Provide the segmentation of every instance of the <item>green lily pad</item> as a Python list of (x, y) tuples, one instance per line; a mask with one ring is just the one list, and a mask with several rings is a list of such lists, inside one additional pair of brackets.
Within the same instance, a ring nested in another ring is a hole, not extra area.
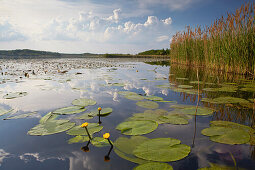
[(219, 88), (204, 88), (201, 90), (211, 92), (215, 92), (219, 91)]
[(143, 100), (144, 98), (144, 96), (139, 95), (135, 93), (136, 94), (130, 94), (123, 96), (126, 98), (132, 100)]
[(232, 167), (224, 165), (221, 165), (210, 163), (209, 162), (210, 166), (211, 167), (207, 167), (198, 169), (199, 170), (237, 170), (235, 169), (242, 170), (246, 170), (242, 168), (237, 167), (239, 168), (235, 167)]
[(156, 138), (144, 142), (136, 147), (137, 148), (133, 151), (134, 155), (142, 159), (153, 161), (166, 162), (172, 161), (176, 161), (185, 158), (190, 153), (191, 149), (188, 145), (181, 144), (180, 145), (181, 141), (177, 139), (167, 138)]
[(78, 119), (80, 119), (87, 120), (94, 118), (88, 114), (90, 114), (91, 113), (85, 113), (80, 116), (76, 118)]
[(231, 104), (238, 103), (248, 103), (250, 102), (246, 100), (241, 98), (232, 97), (228, 96), (229, 97), (220, 97), (212, 99), (211, 103), (218, 104), (229, 104), (233, 103)]
[(135, 104), (141, 107), (151, 109), (155, 109), (159, 107), (159, 106), (156, 102), (148, 101), (140, 101)]
[(8, 110), (1, 108), (0, 109), (0, 116), (2, 116), (9, 113), (13, 111), (13, 109)]
[(248, 99), (250, 102), (255, 103), (255, 99)]
[(116, 128), (117, 130), (121, 130), (121, 133), (127, 135), (140, 135), (149, 133), (157, 129), (158, 125), (158, 123), (154, 121), (146, 120), (142, 121), (128, 121), (120, 123)]
[(119, 91), (118, 94), (125, 95), (138, 95), (134, 92), (124, 91)]
[(93, 145), (97, 147), (100, 147), (111, 146), (108, 141), (108, 140), (101, 137), (95, 137), (94, 139), (93, 137), (91, 141), (92, 145)]
[(145, 96), (144, 98), (148, 100), (157, 101), (163, 101), (163, 98), (162, 97), (154, 96), (150, 95), (152, 96)]
[(255, 92), (255, 87), (247, 87), (239, 89), (242, 91), (251, 92), (255, 93), (253, 92)]
[(176, 78), (176, 80), (190, 80), (187, 78)]
[(206, 136), (210, 136), (210, 140), (214, 141), (215, 142), (233, 145), (236, 144), (240, 144), (249, 143), (252, 135), (254, 135), (255, 130), (250, 127), (232, 122), (224, 121), (211, 121), (211, 127), (207, 128), (202, 130), (201, 133)]
[[(193, 115), (197, 114), (195, 115), (209, 115), (213, 114), (214, 110), (206, 107), (200, 107), (198, 106), (196, 110), (196, 106), (191, 106), (193, 107), (183, 108), (185, 109), (180, 109), (181, 112), (185, 114)], [(197, 109), (197, 113), (196, 111)]]
[(134, 115), (126, 120), (128, 121), (143, 120), (149, 120), (156, 121), (158, 124), (165, 123), (158, 118), (163, 115), (168, 111), (162, 109), (158, 109), (156, 110), (147, 110), (143, 113), (138, 113), (132, 114)]
[(51, 112), (50, 112), (48, 113), (40, 119), (39, 123), (41, 123), (42, 124), (47, 122), (48, 121), (54, 120), (60, 115), (54, 114)]
[(72, 104), (76, 106), (85, 107), (91, 105), (95, 105), (96, 103), (97, 102), (91, 99), (81, 98), (80, 99), (76, 99), (72, 101)]
[(193, 88), (193, 86), (189, 85), (178, 85), (178, 88), (189, 89)]
[[(102, 108), (102, 110), (100, 112), (100, 116), (106, 116), (110, 114), (110, 112), (111, 114), (113, 110), (111, 109), (113, 108)], [(95, 116), (99, 116), (99, 111), (97, 110), (93, 110), (95, 111), (92, 111), (87, 115), (92, 117)]]
[(83, 112), (87, 109), (79, 106), (69, 106), (71, 107), (66, 107), (58, 109), (52, 112), (55, 114), (65, 115), (70, 114), (74, 114)]
[(135, 163), (141, 164), (149, 162), (149, 161), (142, 159), (141, 159), (137, 157), (133, 154), (133, 151), (137, 146), (138, 145), (150, 139), (147, 138), (142, 136), (131, 136), (130, 138), (124, 137), (120, 137), (113, 143), (114, 147), (114, 152), (119, 156), (122, 158)]
[(160, 116), (159, 118), (162, 122), (167, 123), (173, 124), (176, 125), (181, 125), (188, 124), (189, 117), (183, 114), (179, 114), (175, 113), (176, 114), (169, 114), (164, 116)]
[[(81, 135), (88, 136), (85, 128), (80, 126), (81, 125), (79, 125), (74, 127), (68, 131), (67, 132), (68, 135)], [(88, 130), (90, 135), (92, 135), (97, 132), (101, 131), (103, 128), (103, 126), (101, 126), (97, 123), (89, 123), (87, 127)]]
[(55, 134), (58, 133), (63, 132), (70, 129), (74, 126), (75, 126), (75, 123), (69, 122), (69, 120), (52, 120), (42, 124), (38, 124), (38, 125), (30, 129), (28, 132), (29, 135), (35, 135), (39, 136)]
[(176, 104), (174, 105), (170, 105), (170, 108), (181, 109), (183, 109), (193, 107), (193, 105), (186, 105), (180, 104)]
[(170, 85), (156, 85), (157, 88), (170, 88)]
[(4, 99), (11, 99), (25, 96), (29, 93), (26, 92), (16, 92), (12, 93), (9, 93), (3, 96)]
[(18, 119), (29, 117), (35, 115), (33, 114), (37, 114), (37, 112), (30, 112), (32, 113), (28, 113), (15, 116), (5, 118), (4, 120)]
[(80, 136), (76, 136), (68, 140), (68, 144), (79, 143), (83, 143), (84, 142), (89, 141), (89, 137), (87, 136), (82, 136), (78, 135)]
[(115, 86), (124, 87), (126, 85), (123, 83), (112, 83), (108, 85)]
[(137, 166), (137, 167), (134, 168), (134, 170), (173, 170), (172, 166), (170, 166), (170, 165), (166, 163), (154, 162), (151, 162), (143, 164)]

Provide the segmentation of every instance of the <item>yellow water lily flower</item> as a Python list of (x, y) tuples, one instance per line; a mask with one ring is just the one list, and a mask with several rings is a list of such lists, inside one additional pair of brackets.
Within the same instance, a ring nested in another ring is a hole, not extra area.
[(100, 107), (98, 107), (98, 111), (101, 111), (103, 109)]
[(81, 127), (87, 127), (88, 125), (88, 123), (86, 122), (82, 124)]
[(105, 133), (103, 136), (104, 139), (107, 139), (111, 136), (110, 135), (109, 133)]

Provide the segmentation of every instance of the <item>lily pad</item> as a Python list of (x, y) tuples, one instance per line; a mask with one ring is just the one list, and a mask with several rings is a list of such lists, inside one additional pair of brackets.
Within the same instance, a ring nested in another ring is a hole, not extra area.
[(149, 133), (157, 129), (158, 125), (158, 123), (154, 121), (146, 120), (142, 121), (143, 120), (139, 121), (128, 121), (120, 123), (116, 128), (117, 130), (121, 130), (121, 133), (127, 135), (141, 135)]
[(250, 102), (246, 100), (241, 98), (232, 97), (228, 96), (229, 97), (220, 97), (212, 99), (211, 103), (218, 104), (229, 104), (233, 103), (231, 104), (238, 103), (248, 103)]
[(157, 88), (170, 88), (170, 86), (168, 85), (156, 85)]
[(150, 139), (147, 138), (142, 136), (131, 136), (130, 138), (124, 137), (120, 137), (113, 143), (114, 147), (114, 152), (119, 156), (122, 158), (135, 163), (142, 164), (150, 161), (145, 160), (143, 159), (141, 159), (137, 157), (133, 154), (133, 151), (137, 146), (138, 145)]
[(148, 101), (140, 101), (135, 104), (141, 107), (151, 109), (155, 109), (159, 107), (159, 106), (156, 102)]
[(82, 136), (78, 135), (80, 136), (76, 136), (68, 140), (68, 144), (79, 143), (83, 143), (84, 142), (89, 141), (89, 137), (87, 136)]
[(75, 123), (69, 122), (69, 120), (52, 120), (42, 124), (38, 124), (38, 125), (30, 129), (28, 132), (29, 135), (35, 135), (39, 136), (55, 134), (58, 133), (63, 132), (70, 129), (74, 126), (75, 126)]
[(178, 88), (189, 89), (193, 88), (193, 86), (189, 85), (178, 85)]
[(91, 99), (81, 98), (80, 99), (76, 99), (72, 101), (72, 104), (76, 106), (85, 107), (91, 105), (95, 105), (96, 103), (97, 102)]
[(65, 115), (70, 114), (74, 114), (83, 112), (87, 109), (79, 106), (69, 106), (71, 107), (66, 107), (58, 109), (52, 112), (55, 114)]
[(97, 147), (101, 147), (110, 146), (110, 145), (107, 139), (105, 139), (101, 137), (95, 137), (94, 139), (93, 137), (91, 141), (92, 145), (93, 145)]
[(239, 89), (242, 91), (251, 92), (255, 93), (253, 92), (255, 92), (255, 87), (247, 87)]
[(33, 114), (37, 114), (37, 112), (30, 112), (32, 113), (28, 113), (15, 116), (5, 118), (4, 120), (18, 119), (29, 117), (35, 115)]
[(154, 162), (151, 162), (143, 164), (137, 166), (137, 167), (134, 168), (134, 170), (173, 170), (172, 166), (170, 166), (170, 165), (166, 163)]
[(118, 94), (125, 95), (138, 95), (134, 92), (124, 91), (119, 91)]
[(250, 136), (254, 134), (255, 130), (247, 126), (239, 124), (233, 122), (223, 121), (211, 121), (211, 127), (207, 128), (202, 130), (201, 133), (206, 136), (210, 136), (210, 140), (214, 141), (215, 142), (233, 145), (236, 144), (242, 144), (250, 142), (251, 137)]
[(176, 78), (176, 80), (190, 80), (187, 78)]
[(145, 97), (137, 94), (128, 94), (130, 95), (125, 95), (124, 97), (131, 100), (143, 100), (144, 98)]
[(48, 113), (40, 119), (39, 123), (42, 123), (40, 124), (45, 123), (48, 121), (54, 120), (60, 115), (54, 114), (51, 112)]
[(3, 96), (4, 99), (11, 99), (25, 96), (29, 93), (26, 92), (16, 92), (12, 93), (9, 93)]
[(172, 161), (176, 161), (185, 158), (190, 153), (191, 149), (189, 146), (183, 144), (179, 144), (182, 142), (180, 140), (171, 138), (156, 138), (144, 142), (136, 147), (137, 148), (133, 151), (134, 155), (142, 159), (153, 161), (166, 162)]
[(85, 113), (80, 116), (76, 118), (79, 119), (88, 120), (93, 118), (93, 117), (88, 115), (91, 113)]
[(237, 170), (235, 169), (242, 170), (246, 170), (242, 168), (237, 167), (239, 168), (235, 167), (233, 167), (222, 165), (214, 164), (212, 163), (208, 163), (210, 164), (210, 167), (208, 167), (197, 169), (200, 170)]
[(8, 110), (1, 108), (0, 109), (0, 116), (2, 116), (9, 113), (13, 111), (13, 109)]
[[(68, 135), (81, 135), (88, 136), (85, 128), (80, 126), (81, 125), (79, 125), (74, 127), (68, 131), (67, 132)], [(101, 131), (103, 128), (103, 126), (101, 126), (97, 123), (89, 123), (87, 127), (88, 130), (90, 135), (92, 135), (97, 132)]]
[(163, 98), (162, 97), (154, 96), (150, 95), (152, 96), (145, 96), (145, 99), (155, 101), (163, 101)]
[[(110, 114), (110, 112), (111, 114), (113, 110), (111, 109), (113, 108), (102, 108), (101, 113), (100, 111), (100, 116), (106, 116)], [(99, 116), (99, 111), (97, 110), (93, 110), (95, 111), (92, 111), (87, 115), (92, 117), (95, 116)]]
[[(185, 114), (193, 115), (197, 114), (195, 115), (209, 115), (213, 114), (214, 110), (206, 107), (199, 107), (199, 105), (196, 109), (196, 106), (191, 106), (193, 107), (183, 108), (185, 109), (180, 109), (181, 112)], [(197, 113), (196, 111), (197, 109)]]
[(177, 114), (169, 114), (164, 116), (160, 116), (159, 118), (162, 122), (167, 123), (173, 124), (176, 125), (181, 125), (188, 124), (189, 117), (183, 114), (179, 114), (175, 113)]

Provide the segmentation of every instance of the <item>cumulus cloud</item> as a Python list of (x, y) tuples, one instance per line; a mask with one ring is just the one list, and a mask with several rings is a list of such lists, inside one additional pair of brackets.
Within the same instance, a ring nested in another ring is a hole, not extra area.
[(24, 40), (26, 39), (24, 35), (16, 30), (13, 25), (12, 25), (6, 20), (1, 20), (1, 17), (0, 19), (0, 41), (13, 41), (17, 40), (19, 41)]
[(5, 158), (6, 158), (11, 154), (6, 152), (2, 149), (0, 149), (0, 167), (1, 165), (1, 164)]

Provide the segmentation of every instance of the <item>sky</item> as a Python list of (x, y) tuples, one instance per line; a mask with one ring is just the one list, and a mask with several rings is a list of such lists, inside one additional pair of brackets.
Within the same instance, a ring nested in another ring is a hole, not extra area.
[(142, 51), (153, 49), (169, 48), (172, 36), (178, 31), (183, 31), (187, 25), (194, 27), (198, 25), (209, 25), (216, 19), (226, 15), (228, 12), (232, 13), (243, 4), (249, 1), (243, 0), (0, 0), (0, 50), (29, 49), (67, 53), (126, 53), (135, 54)]

